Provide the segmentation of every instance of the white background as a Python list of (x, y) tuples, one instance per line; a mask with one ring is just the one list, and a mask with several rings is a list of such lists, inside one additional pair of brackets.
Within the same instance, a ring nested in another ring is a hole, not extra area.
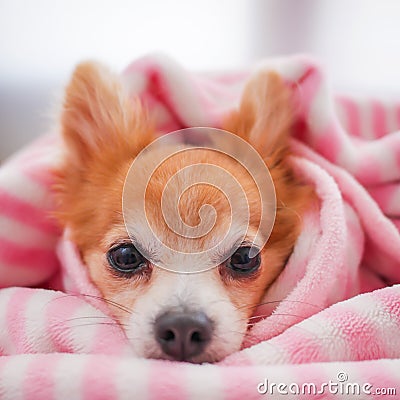
[(48, 128), (54, 103), (75, 64), (84, 59), (99, 59), (117, 70), (124, 68), (130, 61), (145, 54), (160, 51), (166, 53), (188, 68), (198, 70), (233, 69), (243, 67), (265, 57), (301, 52), (313, 54), (325, 63), (336, 91), (377, 95), (388, 94), (400, 98), (400, 0), (200, 0), (196, 1), (160, 0), (115, 0), (111, 1), (91, 0), (0, 0), (0, 160)]

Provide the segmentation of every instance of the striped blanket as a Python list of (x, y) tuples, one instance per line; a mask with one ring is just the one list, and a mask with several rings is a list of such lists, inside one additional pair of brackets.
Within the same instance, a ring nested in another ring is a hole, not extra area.
[[(291, 87), (296, 116), (292, 143), (292, 165), (306, 181), (314, 185), (319, 201), (319, 209), (304, 215), (304, 227), (285, 269), (265, 296), (255, 315), (264, 315), (247, 334), (242, 350), (215, 364), (194, 365), (185, 363), (133, 358), (128, 341), (119, 327), (110, 317), (106, 306), (97, 300), (98, 293), (89, 280), (75, 248), (51, 217), (53, 202), (51, 194), (52, 169), (60, 161), (62, 146), (57, 134), (44, 136), (12, 157), (0, 169), (0, 399), (191, 399), (326, 398), (337, 399), (400, 398), (400, 392), (400, 140), (400, 103), (334, 96), (321, 68), (314, 62), (302, 56), (267, 61), (256, 68), (276, 69)], [(151, 112), (160, 130), (165, 132), (192, 126), (220, 126), (223, 115), (237, 105), (245, 82), (253, 70), (220, 74), (192, 74), (165, 57), (151, 56), (135, 61), (121, 75), (132, 96), (140, 96)]]

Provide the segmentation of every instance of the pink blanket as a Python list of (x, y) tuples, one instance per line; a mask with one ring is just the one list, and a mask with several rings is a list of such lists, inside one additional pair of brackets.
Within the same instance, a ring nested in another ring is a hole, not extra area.
[[(57, 135), (45, 136), (13, 157), (0, 168), (0, 356), (0, 399), (178, 399), (335, 398), (399, 398), (400, 392), (400, 133), (400, 103), (333, 96), (320, 67), (305, 57), (294, 57), (268, 61), (257, 67), (277, 70), (291, 87), (296, 113), (292, 163), (305, 180), (314, 185), (320, 201), (320, 210), (306, 214), (304, 227), (288, 264), (255, 313), (254, 325), (247, 335), (243, 349), (217, 364), (196, 365), (134, 358), (123, 332), (108, 315), (110, 307), (96, 299), (98, 293), (89, 280), (67, 232), (63, 234), (48, 214), (53, 208), (50, 188), (52, 181), (51, 169), (60, 159), (61, 146)], [(191, 74), (167, 58), (147, 57), (131, 64), (122, 75), (132, 95), (139, 95), (148, 105), (162, 132), (192, 126), (220, 126), (222, 116), (237, 104), (245, 81), (254, 71), (225, 74)]]

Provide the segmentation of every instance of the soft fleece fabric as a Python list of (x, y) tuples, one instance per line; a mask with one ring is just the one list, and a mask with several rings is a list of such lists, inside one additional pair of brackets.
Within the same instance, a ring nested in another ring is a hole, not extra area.
[[(205, 399), (308, 398), (389, 398), (376, 393), (378, 388), (394, 388), (400, 397), (400, 219), (400, 103), (333, 96), (319, 65), (304, 57), (292, 57), (278, 60), (269, 60), (256, 68), (274, 69), (282, 74), (291, 88), (296, 111), (292, 162), (298, 173), (315, 186), (320, 205), (319, 209), (306, 214), (304, 227), (289, 262), (255, 314), (268, 316), (256, 322), (246, 338), (243, 349), (215, 365), (196, 365), (133, 358), (124, 334), (109, 316), (107, 306), (96, 300), (97, 292), (86, 275), (74, 246), (48, 215), (53, 208), (51, 193), (51, 169), (60, 160), (62, 145), (57, 135), (46, 136), (17, 154), (0, 168), (0, 340), (0, 399)], [(207, 75), (189, 73), (167, 58), (151, 56), (132, 63), (122, 75), (132, 96), (139, 95), (154, 114), (160, 130), (165, 132), (189, 126), (219, 126), (223, 115), (238, 104), (245, 80), (255, 71)], [(315, 383), (318, 387), (329, 380), (372, 385), (371, 394), (338, 396), (326, 390), (315, 397), (305, 394), (279, 395), (278, 391), (260, 394), (256, 387), (267, 379), (269, 383)]]

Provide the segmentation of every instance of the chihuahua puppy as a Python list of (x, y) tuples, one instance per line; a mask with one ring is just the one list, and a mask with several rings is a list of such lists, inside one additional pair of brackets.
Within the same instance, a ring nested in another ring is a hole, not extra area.
[[(183, 193), (184, 177), (175, 181), (168, 195), (162, 192), (172, 176), (186, 167), (196, 164), (213, 164), (232, 175), (245, 191), (250, 213), (244, 241), (236, 244), (236, 237), (226, 238), (234, 252), (224, 249), (230, 255), (214, 268), (195, 274), (182, 274), (160, 268), (144, 256), (159, 252), (158, 257), (163, 258), (162, 250), (141, 234), (142, 209), (135, 209), (135, 200), (130, 204), (129, 223), (134, 232), (134, 239), (128, 234), (122, 212), (123, 190), (131, 191), (134, 200), (135, 183), (130, 180), (124, 190), (125, 179), (132, 163), (141, 151), (157, 137), (151, 119), (138, 100), (133, 101), (125, 93), (119, 78), (100, 65), (93, 63), (83, 63), (77, 67), (66, 90), (61, 119), (61, 127), (66, 149), (65, 156), (57, 174), (56, 194), (58, 219), (70, 232), (92, 281), (112, 309), (113, 316), (125, 331), (138, 357), (176, 360), (197, 363), (218, 361), (239, 349), (249, 326), (249, 319), (271, 284), (283, 269), (301, 229), (301, 216), (311, 201), (312, 190), (295, 175), (289, 163), (288, 139), (292, 126), (293, 114), (289, 90), (276, 72), (261, 72), (247, 84), (239, 108), (226, 117), (223, 128), (241, 138), (255, 148), (268, 168), (275, 186), (277, 205), (275, 222), (268, 241), (252, 258), (249, 252), (254, 244), (254, 234), (260, 222), (260, 198), (257, 185), (241, 165), (230, 157), (204, 148), (177, 154), (158, 166), (146, 191), (146, 217), (155, 235), (168, 245), (182, 250), (182, 254), (171, 261), (175, 265), (190, 265), (190, 253), (220, 241), (226, 231), (227, 220), (241, 225), (240, 213), (230, 215), (233, 199), (229, 199), (213, 185), (201, 184), (191, 187)], [(176, 205), (176, 193), (181, 193), (177, 209), (186, 226), (199, 225), (199, 209), (207, 203), (216, 211), (212, 229), (203, 237), (177, 238), (165, 222), (160, 207), (161, 199), (172, 207)], [(137, 175), (137, 181), (145, 178)]]

